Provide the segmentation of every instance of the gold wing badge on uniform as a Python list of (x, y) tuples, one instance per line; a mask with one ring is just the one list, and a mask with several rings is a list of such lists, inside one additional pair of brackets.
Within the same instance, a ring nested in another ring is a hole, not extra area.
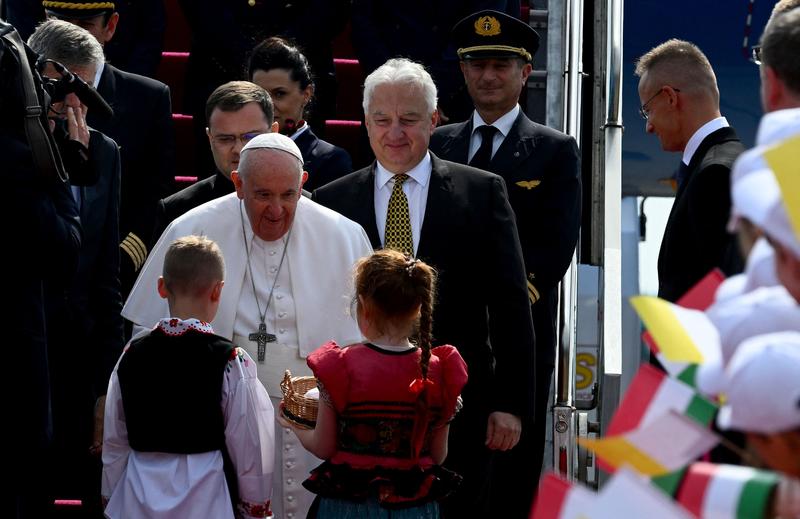
[(527, 181), (519, 181), (515, 183), (517, 186), (530, 190), (538, 186), (541, 182), (540, 180), (531, 180)]

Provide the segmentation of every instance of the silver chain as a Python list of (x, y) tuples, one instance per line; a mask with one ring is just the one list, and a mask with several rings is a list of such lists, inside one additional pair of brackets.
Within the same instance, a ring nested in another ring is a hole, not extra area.
[(259, 324), (265, 324), (266, 314), (267, 314), (282, 266), (287, 253), (289, 241), (292, 233), (293, 225), (290, 228), (285, 243), (284, 248), (275, 277), (272, 284), (263, 314), (262, 314), (256, 290), (250, 259), (250, 254), (252, 247), (248, 247), (246, 236), (244, 218), (243, 213), (242, 200), (240, 200), (240, 215), (242, 234), (246, 250), (248, 271), (255, 301), (256, 302), (260, 321)]

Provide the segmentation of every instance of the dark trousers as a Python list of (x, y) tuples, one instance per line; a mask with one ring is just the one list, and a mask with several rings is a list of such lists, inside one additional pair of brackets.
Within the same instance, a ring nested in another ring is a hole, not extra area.
[(554, 369), (556, 345), (556, 298), (555, 289), (542, 294), (542, 298), (531, 307), (536, 340), (535, 393), (535, 409), (532, 417), (522, 417), (522, 434), (519, 442), (511, 451), (495, 453), (492, 469), (489, 506), (495, 517), (527, 519), (537, 490), (542, 467), (547, 429), (547, 415), (551, 407), (549, 396)]
[(476, 517), (486, 513), (490, 518), (489, 503), (490, 477), (494, 452), (485, 447), (488, 412), (484, 409), (468, 411), (468, 396), (464, 396), (464, 410), (458, 414), (450, 427), (448, 445), (448, 455), (443, 466), (463, 476), (463, 482), (457, 490), (440, 504), (440, 514), (443, 519), (459, 519), (467, 517)]
[(549, 397), (549, 390), (553, 372), (553, 365), (537, 368), (536, 387), (536, 407), (534, 420), (523, 420), (520, 442), (510, 451), (496, 453), (493, 460), (490, 493), (490, 507), (494, 517), (526, 519), (529, 515), (538, 485), (543, 461), (546, 436), (546, 424), (547, 414), (550, 408)]

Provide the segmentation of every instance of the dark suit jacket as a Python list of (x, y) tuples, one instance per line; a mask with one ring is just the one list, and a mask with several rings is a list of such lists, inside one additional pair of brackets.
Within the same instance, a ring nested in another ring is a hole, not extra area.
[[(533, 122), (521, 111), (509, 133), (496, 152), (487, 169), (503, 177), (508, 187), (509, 200), (515, 213), (525, 264), (537, 341), (537, 365), (553, 367), (554, 362), (557, 301), (557, 287), (568, 267), (577, 242), (581, 215), (581, 185), (579, 152), (575, 140), (571, 137), (545, 126)], [(472, 130), (472, 118), (466, 122), (448, 125), (436, 129), (430, 143), (430, 150), (444, 159), (466, 164)]]
[(304, 159), (304, 168), (309, 174), (307, 182), (304, 184), (304, 188), (311, 191), (347, 174), (353, 171), (351, 159), (348, 153), (343, 149), (318, 138), (310, 128), (297, 137), (295, 142), (299, 148)]
[(169, 89), (166, 85), (154, 80), (119, 70), (106, 63), (97, 90), (115, 111), (112, 119), (105, 119), (96, 113), (89, 112), (87, 119), (89, 125), (115, 140), (120, 147), (122, 180), (121, 189), (119, 234), (123, 244), (123, 254), (121, 258), (121, 274), (123, 294), (127, 295), (147, 254), (147, 245), (154, 227), (156, 210), (158, 201), (173, 191), (175, 148)]
[(732, 127), (716, 130), (703, 140), (689, 163), (687, 179), (680, 185), (667, 223), (658, 258), (659, 297), (673, 302), (678, 299), (713, 268), (719, 267), (728, 275), (742, 271), (743, 263), (737, 248), (735, 237), (727, 232), (726, 228), (730, 212), (730, 173), (733, 162), (744, 149)]
[(94, 169), (96, 181), (91, 185), (78, 187), (83, 237), (77, 272), (74, 277), (55, 278), (45, 283), (48, 351), (50, 370), (54, 440), (50, 475), (54, 494), (74, 485), (88, 485), (99, 473), (84, 468), (77, 460), (89, 459), (87, 450), (93, 439), (95, 406), (99, 396), (105, 395), (111, 372), (122, 351), (123, 343), (122, 299), (120, 291), (119, 264), (118, 208), (120, 183), (120, 157), (116, 143), (95, 130), (90, 130), (89, 159), (88, 168)]
[[(77, 273), (74, 277), (54, 280), (47, 283), (50, 357), (54, 381), (70, 380), (69, 388), (63, 387), (54, 392), (54, 403), (59, 401), (66, 391), (72, 392), (76, 381), (86, 388), (85, 395), (93, 406), (96, 396), (105, 394), (111, 372), (122, 351), (123, 344), (122, 307), (119, 273), (120, 254), (118, 222), (120, 190), (120, 156), (116, 143), (96, 130), (90, 130), (89, 163), (97, 172), (97, 182), (90, 186), (80, 187), (81, 194), (80, 215), (83, 233)], [(78, 412), (78, 405), (70, 401), (71, 408), (64, 410), (68, 413)]]
[(158, 206), (155, 226), (151, 241), (151, 246), (156, 243), (167, 226), (175, 219), (192, 209), (207, 202), (231, 193), (235, 190), (233, 182), (217, 170), (216, 174), (199, 181), (159, 201)]
[[(533, 401), (535, 343), (525, 285), (522, 256), (512, 210), (508, 202), (504, 182), (499, 176), (458, 164), (441, 160), (432, 155), (432, 169), (425, 215), (417, 251), (417, 257), (435, 267), (439, 274), (433, 330), (436, 344), (451, 344), (457, 347), (469, 367), (469, 380), (464, 390), (465, 414), (470, 407), (479, 411), (476, 421), (482, 421), (485, 433), (486, 416), (495, 410), (522, 416), (532, 413)], [(355, 172), (313, 191), (313, 199), (363, 225), (374, 248), (381, 248), (374, 210), (375, 163), (369, 167)]]

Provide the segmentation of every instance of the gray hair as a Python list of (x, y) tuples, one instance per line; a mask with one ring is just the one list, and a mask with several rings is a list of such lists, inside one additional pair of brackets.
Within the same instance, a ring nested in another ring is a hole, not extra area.
[(436, 86), (431, 76), (422, 65), (404, 58), (397, 58), (389, 60), (367, 76), (364, 86), (363, 109), (367, 115), (375, 87), (386, 84), (395, 85), (400, 84), (421, 89), (428, 109), (428, 114), (432, 114), (437, 107), (437, 91)]
[(779, 0), (774, 6), (770, 17), (768, 21), (767, 25), (774, 20), (776, 16), (787, 12), (800, 6), (800, 0)]
[(296, 164), (298, 179), (298, 185), (300, 184), (304, 170), (303, 168), (304, 164), (292, 154), (275, 148), (255, 148), (251, 149), (242, 150), (237, 171), (240, 178), (245, 179), (248, 175), (250, 170), (255, 167), (253, 163), (259, 160), (254, 155), (258, 152), (265, 152), (269, 151), (282, 154), (292, 159), (292, 164)]
[(74, 24), (61, 20), (50, 19), (45, 21), (38, 25), (28, 40), (28, 44), (33, 51), (48, 59), (56, 61), (67, 67), (99, 67), (105, 60), (102, 46), (93, 35), (86, 30)]
[(761, 41), (761, 60), (763, 65), (771, 68), (788, 89), (796, 95), (800, 93), (800, 41), (800, 8), (795, 8), (774, 15), (765, 29)]

